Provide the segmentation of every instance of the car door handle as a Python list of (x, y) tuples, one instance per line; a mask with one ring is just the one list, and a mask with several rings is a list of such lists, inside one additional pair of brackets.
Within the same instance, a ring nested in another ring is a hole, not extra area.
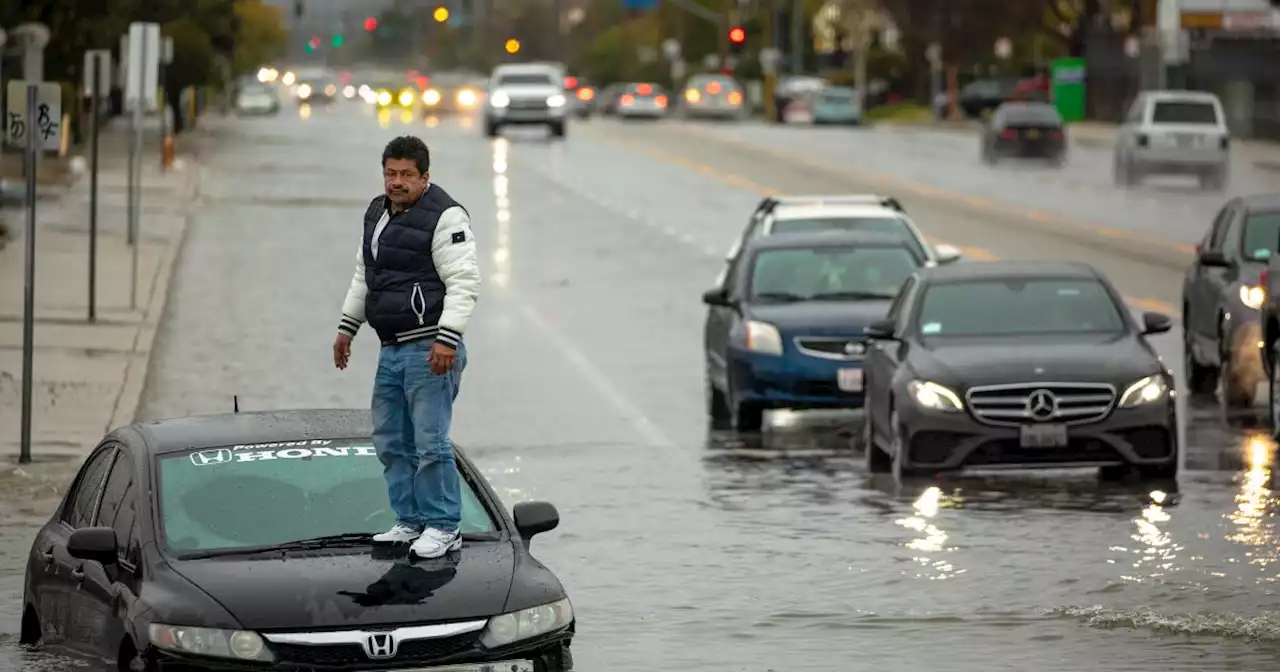
[(72, 579), (79, 582), (85, 580), (85, 574), (81, 568), (77, 567), (70, 572), (70, 575)]

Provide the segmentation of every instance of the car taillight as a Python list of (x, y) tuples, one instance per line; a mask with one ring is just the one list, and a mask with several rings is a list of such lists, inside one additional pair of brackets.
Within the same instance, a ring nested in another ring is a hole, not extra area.
[(667, 97), (664, 95), (660, 95), (655, 98), (655, 102), (658, 107), (666, 107), (668, 103)]
[(1007, 129), (1002, 131), (999, 135), (1000, 138), (1005, 139), (1014, 139), (1018, 136), (1016, 132), (1012, 130)]
[(710, 82), (706, 88), (709, 94), (719, 94), (721, 89), (720, 83), (716, 82)]
[(637, 86), (637, 92), (639, 95), (646, 96), (650, 95), (652, 90), (651, 86), (647, 84), (641, 84)]
[(1058, 140), (1062, 139), (1064, 136), (1063, 132), (1059, 130), (1052, 130), (1049, 134), (1050, 139)]
[(1264, 291), (1268, 288), (1268, 280), (1269, 274), (1268, 269), (1263, 269), (1259, 277), (1259, 281), (1258, 285), (1263, 288)]
[(738, 105), (742, 103), (743, 98), (741, 93), (734, 91), (729, 94), (728, 100), (731, 105)]
[(627, 106), (634, 104), (635, 100), (634, 96), (627, 94), (622, 97), (620, 101), (622, 105)]

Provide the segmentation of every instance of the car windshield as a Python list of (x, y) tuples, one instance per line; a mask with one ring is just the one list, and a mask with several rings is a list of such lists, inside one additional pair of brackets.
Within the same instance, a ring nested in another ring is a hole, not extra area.
[(1211, 102), (1195, 101), (1157, 101), (1152, 114), (1152, 122), (1159, 124), (1193, 124), (1218, 125), (1218, 120), (1216, 108)]
[(926, 336), (1020, 335), (1066, 333), (1117, 333), (1125, 330), (1125, 322), (1118, 306), (1099, 281), (1072, 278), (1068, 279), (1011, 279), (967, 281), (934, 285), (925, 291), (917, 321), (920, 333)]
[[(396, 517), (389, 507), (383, 469), (369, 440), (334, 440), (330, 441), (304, 441), (227, 447), (163, 455), (158, 458), (158, 511), (165, 549), (176, 554), (269, 547), (295, 541), (342, 534), (378, 533), (392, 527)], [(495, 533), (497, 526), (466, 478), (461, 479), (462, 529), (463, 534)]]
[(775, 220), (772, 229), (772, 234), (817, 232), (822, 231), (868, 231), (893, 234), (903, 237), (911, 246), (916, 254), (923, 257), (925, 252), (903, 219), (895, 217), (825, 217), (786, 219)]
[(1280, 248), (1280, 210), (1253, 212), (1246, 218), (1241, 239), (1242, 255), (1247, 259), (1257, 261), (1268, 261)]
[(497, 82), (499, 86), (522, 85), (553, 85), (554, 79), (550, 74), (534, 73), (514, 73), (508, 74), (500, 75)]
[(997, 114), (1001, 122), (1005, 124), (1030, 124), (1048, 126), (1061, 126), (1063, 121), (1057, 109), (1049, 105), (1023, 105), (1006, 105), (1001, 107)]
[(837, 102), (852, 101), (854, 98), (854, 90), (847, 88), (827, 88), (822, 90), (821, 94), (824, 99)]
[(824, 299), (892, 298), (908, 277), (921, 266), (920, 259), (904, 246), (825, 246), (822, 247), (764, 250), (757, 254), (753, 265), (751, 279), (751, 295), (753, 300), (762, 302), (779, 301), (785, 302)]

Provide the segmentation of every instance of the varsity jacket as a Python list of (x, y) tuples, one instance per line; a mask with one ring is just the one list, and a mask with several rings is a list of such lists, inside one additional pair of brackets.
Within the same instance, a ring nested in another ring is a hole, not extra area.
[(386, 195), (374, 198), (364, 216), (364, 233), (357, 253), (355, 270), (342, 308), (339, 331), (353, 337), (367, 320), (385, 346), (432, 338), (455, 347), (461, 342), (478, 297), (481, 281), (477, 252), (468, 213), (440, 187), (430, 183), (417, 202), (406, 210), (392, 215)]

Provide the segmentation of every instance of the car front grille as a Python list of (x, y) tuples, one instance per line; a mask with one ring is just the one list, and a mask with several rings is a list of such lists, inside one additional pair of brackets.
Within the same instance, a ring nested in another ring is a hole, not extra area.
[[(274, 643), (273, 647), (280, 662), (304, 665), (331, 666), (349, 666), (368, 665), (371, 661), (360, 645), (351, 644), (309, 645)], [(406, 640), (399, 643), (396, 657), (376, 662), (386, 662), (420, 664), (427, 664), (474, 649), (480, 637), (480, 632), (471, 632), (453, 636), (425, 639)]]
[(867, 346), (865, 340), (857, 338), (841, 337), (800, 336), (793, 339), (798, 350), (805, 355), (827, 359), (843, 361), (855, 361), (862, 360), (865, 356)]
[(966, 392), (967, 405), (975, 418), (986, 425), (1015, 426), (1031, 423), (1085, 424), (1101, 421), (1109, 415), (1116, 398), (1116, 389), (1113, 385), (1098, 383), (1054, 383), (1045, 382), (979, 386), (971, 388)]
[(549, 108), (545, 99), (512, 99), (510, 103), (510, 108), (517, 110), (545, 110)]

